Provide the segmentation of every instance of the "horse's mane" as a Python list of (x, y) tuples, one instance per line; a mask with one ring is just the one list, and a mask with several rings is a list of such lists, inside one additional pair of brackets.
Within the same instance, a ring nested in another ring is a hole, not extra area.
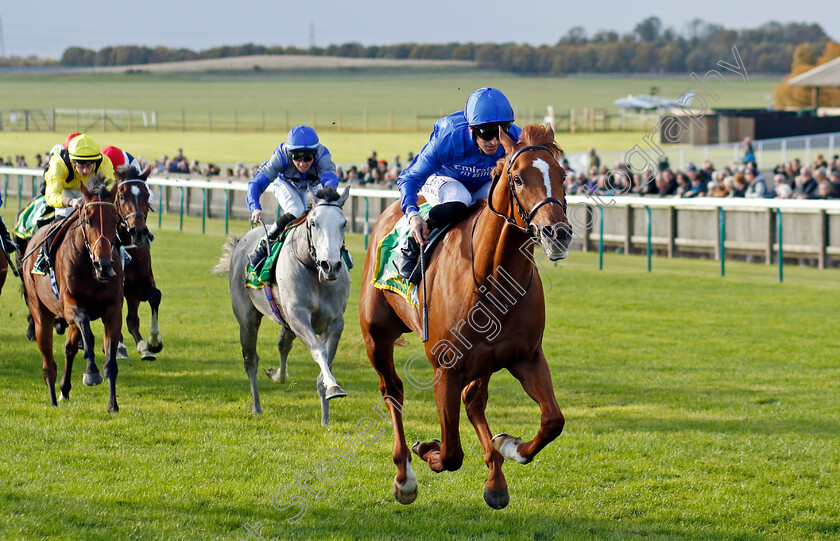
[(319, 199), (325, 200), (328, 202), (332, 202), (336, 201), (340, 199), (340, 195), (334, 188), (330, 187), (322, 187), (315, 192), (315, 196)]
[(87, 189), (91, 192), (92, 195), (97, 196), (102, 200), (108, 200), (110, 195), (110, 191), (103, 178), (100, 174), (93, 174), (86, 184)]
[[(542, 125), (532, 124), (524, 127), (518, 141), (526, 146), (543, 146), (549, 149), (558, 161), (565, 154), (556, 142), (553, 137), (549, 137), (547, 133), (547, 127)], [(502, 158), (497, 163), (492, 174), (494, 176), (500, 176), (504, 168), (506, 158)]]
[(140, 177), (141, 172), (134, 166), (130, 164), (123, 164), (116, 169), (116, 172), (120, 174), (121, 179), (125, 180), (132, 179), (136, 179)]

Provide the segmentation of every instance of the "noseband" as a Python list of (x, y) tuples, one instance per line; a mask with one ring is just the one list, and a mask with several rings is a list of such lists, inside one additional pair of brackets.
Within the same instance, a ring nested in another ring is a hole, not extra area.
[[(307, 240), (308, 248), (308, 252), (314, 264), (314, 269), (319, 269), (321, 261), (318, 258), (314, 244), (312, 240), (312, 226), (308, 216), (307, 215), (306, 224)], [(311, 214), (316, 208), (331, 206), (330, 207), (342, 208), (342, 206), (331, 203), (322, 203), (314, 206), (310, 211)], [(304, 263), (305, 266), (309, 266)]]
[(518, 213), (525, 225), (525, 227), (520, 226), (514, 219), (500, 213), (493, 207), (492, 196), (500, 176), (494, 177), (487, 200), (488, 206), (492, 213), (504, 219), (506, 223), (526, 233), (531, 238), (538, 238), (532, 226), (532, 221), (537, 211), (543, 206), (547, 204), (556, 204), (561, 206), (566, 213), (567, 204), (553, 197), (548, 197), (535, 204), (531, 210), (527, 211), (516, 194), (512, 177), (511, 176), (511, 169), (517, 158), (525, 152), (532, 150), (543, 150), (554, 156), (553, 151), (547, 147), (539, 145), (530, 145), (519, 149), (508, 159), (506, 168), (504, 173), (507, 177), (508, 181), (508, 185), (511, 197), (515, 204)]

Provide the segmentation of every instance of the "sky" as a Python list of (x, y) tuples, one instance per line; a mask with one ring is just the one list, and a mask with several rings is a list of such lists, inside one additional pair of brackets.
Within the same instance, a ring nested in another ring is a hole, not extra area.
[(0, 55), (59, 59), (66, 47), (77, 46), (95, 50), (114, 45), (162, 46), (198, 50), (224, 45), (246, 44), (307, 47), (356, 42), (366, 45), (386, 45), (398, 43), (494, 42), (538, 45), (554, 44), (573, 27), (582, 26), (590, 36), (599, 30), (615, 30), (621, 34), (631, 32), (637, 23), (650, 16), (658, 16), (665, 26), (683, 33), (687, 22), (697, 18), (729, 28), (753, 28), (769, 21), (818, 23), (835, 40), (840, 39), (840, 2), (763, 0), (633, 1), (465, 0), (245, 0), (222, 2), (211, 0), (143, 0), (130, 3), (124, 0), (82, 0), (56, 1), (0, 0)]

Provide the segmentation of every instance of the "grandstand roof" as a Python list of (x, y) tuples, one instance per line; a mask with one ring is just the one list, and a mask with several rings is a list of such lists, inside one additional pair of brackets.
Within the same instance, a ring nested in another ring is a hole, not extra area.
[(823, 87), (840, 87), (840, 56), (824, 64), (820, 65), (789, 80), (788, 84), (794, 86)]

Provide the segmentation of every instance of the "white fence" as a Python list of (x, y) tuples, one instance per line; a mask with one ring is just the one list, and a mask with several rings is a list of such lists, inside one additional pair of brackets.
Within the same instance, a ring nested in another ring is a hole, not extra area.
[[(629, 253), (646, 251), (649, 233), (652, 250), (666, 256), (701, 255), (720, 258), (720, 254), (755, 256), (769, 264), (782, 248), (780, 240), (784, 239), (784, 255), (812, 261), (821, 268), (840, 263), (840, 200), (737, 199), (729, 198), (691, 198), (569, 196), (569, 219), (574, 231), (573, 249), (594, 250), (596, 245)], [(223, 219), (236, 219), (247, 219), (249, 214), (245, 201), (246, 183), (239, 181), (207, 181), (153, 176), (149, 181), (155, 191), (156, 207), (159, 212)], [(354, 188), (345, 210), (353, 232), (367, 234), (384, 209), (399, 198), (398, 191)], [(36, 193), (42, 173), (39, 169), (0, 168), (0, 187), (7, 207), (11, 196), (19, 208)], [(265, 194), (262, 204), (268, 212), (278, 207), (270, 194)]]

